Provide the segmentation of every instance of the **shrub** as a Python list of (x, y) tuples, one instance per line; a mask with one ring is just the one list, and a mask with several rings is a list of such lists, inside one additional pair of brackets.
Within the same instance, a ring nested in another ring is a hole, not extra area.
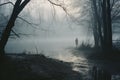
[(77, 49), (83, 50), (88, 49), (86, 50), (91, 49), (94, 48), (91, 46), (93, 45), (88, 42), (82, 42), (81, 44)]

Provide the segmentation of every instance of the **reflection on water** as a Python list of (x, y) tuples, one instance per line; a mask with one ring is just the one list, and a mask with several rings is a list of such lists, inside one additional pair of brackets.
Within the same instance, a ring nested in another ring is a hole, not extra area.
[[(75, 47), (74, 39), (54, 39), (56, 40), (52, 39), (45, 39), (47, 40), (43, 39), (45, 40), (34, 40), (36, 41), (32, 40), (19, 40), (9, 41), (7, 45), (6, 50), (8, 53), (21, 53), (25, 51), (27, 52), (31, 52), (32, 54), (37, 53), (41, 53), (52, 58), (54, 58), (62, 60), (68, 62), (73, 62), (77, 61), (78, 57), (74, 56), (71, 52), (70, 49)], [(37, 47), (37, 52), (36, 50)]]
[(67, 40), (69, 39), (59, 39), (57, 40), (34, 40), (36, 41), (30, 40), (16, 40), (8, 42), (6, 49), (7, 52), (10, 53), (22, 53), (23, 51), (27, 51), (33, 53), (33, 54), (39, 52), (37, 53), (41, 53), (52, 58), (58, 59), (66, 62), (70, 62), (73, 63), (73, 70), (81, 72), (82, 74), (86, 74), (86, 73), (88, 70), (88, 64), (86, 59), (82, 56), (76, 57), (78, 56), (73, 55), (71, 49), (75, 47), (74, 38), (73, 40), (71, 39)]
[[(81, 55), (84, 54), (83, 52), (79, 52), (82, 54), (78, 56), (76, 55), (75, 54), (76, 51), (73, 50), (74, 47), (76, 47), (75, 44), (74, 39), (62, 39), (64, 40), (60, 39), (56, 39), (58, 40), (34, 40), (36, 41), (30, 40), (16, 40), (8, 42), (6, 49), (7, 52), (10, 53), (23, 53), (21, 52), (26, 51), (30, 52), (34, 54), (35, 53), (41, 53), (52, 58), (58, 59), (66, 62), (71, 62), (72, 64), (73, 70), (76, 71), (80, 72), (84, 77), (85, 79), (83, 80), (89, 80), (87, 79), (85, 78), (89, 78), (88, 71), (89, 73), (90, 65), (91, 63), (88, 64), (88, 63), (87, 59), (83, 56)], [(118, 78), (116, 75), (112, 77), (115, 78), (117, 77), (118, 79), (119, 75)]]
[(27, 40), (23, 39), (25, 40), (10, 40), (7, 45), (6, 48), (6, 52), (11, 53), (21, 53), (25, 51), (27, 51), (33, 53), (33, 54), (37, 52), (36, 49), (37, 47), (38, 52), (41, 53), (41, 52), (45, 55), (51, 57), (55, 57), (53, 58), (57, 57), (60, 58), (64, 57), (67, 58), (68, 56), (72, 56), (71, 55), (67, 50), (67, 48), (74, 47), (75, 47), (74, 41), (74, 37), (73, 39), (45, 39), (31, 40), (25, 39)]

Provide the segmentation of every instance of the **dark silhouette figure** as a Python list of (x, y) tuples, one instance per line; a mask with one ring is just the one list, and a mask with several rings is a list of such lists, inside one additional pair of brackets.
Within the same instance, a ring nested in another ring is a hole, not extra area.
[(75, 41), (76, 47), (78, 47), (78, 38), (76, 38)]

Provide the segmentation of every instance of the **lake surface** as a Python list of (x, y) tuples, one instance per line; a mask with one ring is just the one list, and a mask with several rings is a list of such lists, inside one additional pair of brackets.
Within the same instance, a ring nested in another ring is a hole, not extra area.
[[(86, 79), (89, 78), (90, 75), (88, 75), (89, 73), (90, 67), (91, 69), (90, 65), (91, 65), (87, 59), (83, 56), (75, 56), (71, 50), (74, 48), (75, 48), (75, 38), (59, 39), (60, 38), (55, 39), (51, 38), (53, 39), (35, 39), (37, 40), (29, 39), (30, 40), (26, 39), (22, 39), (12, 40), (12, 39), (7, 43), (6, 50), (7, 53), (21, 53), (25, 52), (29, 53), (29, 52), (33, 54), (39, 53), (52, 58), (61, 60), (66, 62), (70, 62), (73, 63), (72, 66), (74, 71), (78, 71), (79, 72), (83, 75), (84, 79), (84, 80), (88, 80)], [(79, 38), (79, 45), (83, 40)], [(83, 53), (81, 52), (81, 54), (85, 54)], [(116, 79), (111, 79), (114, 80)]]
[[(83, 57), (85, 56), (75, 56), (72, 52), (71, 50), (76, 47), (75, 42), (75, 38), (60, 38), (62, 39), (58, 38), (57, 39), (51, 38), (53, 39), (35, 39), (37, 40), (29, 39), (30, 40), (26, 39), (22, 39), (12, 40), (12, 39), (7, 43), (6, 50), (7, 53), (22, 53), (24, 52), (29, 53), (29, 52), (33, 54), (39, 53), (49, 57), (52, 58), (61, 60), (66, 62), (70, 62), (73, 63), (73, 70), (77, 71), (81, 73), (85, 76), (88, 74), (89, 67), (88, 62), (86, 58)], [(78, 38), (79, 40), (79, 44), (85, 39), (83, 38)]]
[[(21, 53), (25, 52), (34, 54), (39, 53), (41, 53), (47, 56), (54, 58), (66, 60), (72, 56), (73, 58), (73, 56), (69, 50), (71, 49), (69, 48), (73, 48), (76, 47), (75, 42), (75, 38), (45, 38), (43, 39), (19, 39), (13, 40), (15, 39), (10, 39), (8, 43), (7, 42), (6, 51), (8, 53)], [(79, 40), (79, 44), (86, 38), (78, 38)]]

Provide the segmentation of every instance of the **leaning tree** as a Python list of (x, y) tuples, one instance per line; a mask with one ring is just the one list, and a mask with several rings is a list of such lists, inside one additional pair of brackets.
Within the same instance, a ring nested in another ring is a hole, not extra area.
[(1, 36), (0, 43), (0, 56), (3, 56), (5, 53), (4, 49), (5, 51), (5, 47), (7, 43), (9, 37), (13, 27), (14, 27), (15, 22), (17, 18), (20, 13), (29, 2), (31, 0), (27, 0), (21, 1), (23, 0), (17, 0), (14, 5), (13, 3), (12, 2), (8, 2), (6, 3), (0, 4), (0, 6), (7, 4), (9, 4), (9, 3), (13, 5), (15, 6), (14, 7), (12, 13), (8, 22)]

